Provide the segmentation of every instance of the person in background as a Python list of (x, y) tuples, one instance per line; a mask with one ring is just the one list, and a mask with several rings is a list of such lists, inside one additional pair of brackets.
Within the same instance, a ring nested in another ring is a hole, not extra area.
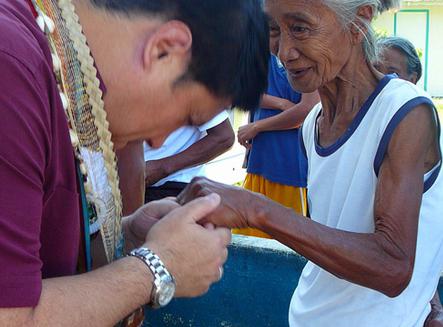
[(146, 143), (144, 145), (144, 156), (146, 163), (145, 180), (146, 184), (145, 199), (145, 203), (169, 197), (176, 197), (187, 185), (195, 176), (205, 176), (205, 169), (204, 164), (225, 152), (231, 148), (235, 140), (235, 135), (228, 117), (228, 112), (224, 111), (206, 123), (198, 127), (192, 126), (185, 126), (178, 129), (171, 134), (160, 148), (154, 149)]
[[(293, 209), (298, 213), (307, 215), (306, 190), (306, 183), (307, 165), (306, 160), (302, 154), (299, 142), (299, 128), (310, 111), (320, 100), (317, 92), (302, 94), (293, 90), (289, 82), (284, 68), (276, 56), (272, 55), (270, 59), (268, 78), (268, 89), (261, 102), (260, 107), (251, 114), (252, 122), (239, 128), (237, 141), (247, 149), (247, 174), (243, 185), (246, 189), (260, 193), (285, 206)], [(278, 54), (279, 40), (275, 25), (270, 21), (270, 49), (272, 54)], [(256, 229), (246, 228), (235, 232), (245, 235), (269, 238), (267, 234)]]
[(404, 38), (396, 36), (392, 36), (390, 37), (385, 37), (378, 39), (377, 45), (378, 45), (380, 53), (379, 58), (375, 64), (375, 67), (381, 72), (385, 74), (391, 74), (395, 73), (399, 78), (409, 81), (414, 84), (418, 83), (422, 76), (422, 71), (423, 71), (421, 62), (415, 47), (410, 41)]

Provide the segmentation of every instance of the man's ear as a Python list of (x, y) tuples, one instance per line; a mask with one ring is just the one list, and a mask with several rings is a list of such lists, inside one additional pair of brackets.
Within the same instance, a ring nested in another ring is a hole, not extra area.
[(192, 46), (192, 33), (188, 26), (182, 22), (174, 20), (173, 21), (169, 21), (159, 26), (149, 37), (145, 45), (143, 53), (143, 62), (145, 69), (150, 67), (157, 62), (163, 60), (170, 60), (175, 56), (186, 58), (189, 56)]
[(363, 22), (371, 23), (374, 17), (374, 10), (372, 6), (366, 5), (359, 8), (357, 12), (357, 16), (356, 20), (352, 23), (351, 29), (352, 39), (354, 43), (361, 43), (365, 36), (369, 28)]

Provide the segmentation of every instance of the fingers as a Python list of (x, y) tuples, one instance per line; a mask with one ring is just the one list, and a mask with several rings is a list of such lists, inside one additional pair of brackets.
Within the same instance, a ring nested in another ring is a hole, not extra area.
[(223, 266), (226, 262), (228, 258), (228, 251), (227, 246), (229, 245), (231, 238), (231, 231), (224, 228), (216, 228), (215, 232), (217, 233), (220, 239), (222, 250), (220, 254), (219, 255), (219, 259), (220, 261), (218, 263), (219, 275), (215, 277), (217, 277), (216, 282), (221, 280), (223, 276), (223, 272), (224, 272)]
[(239, 136), (238, 140), (239, 144), (246, 148), (246, 149), (250, 149), (252, 145), (252, 140), (250, 140), (243, 138)]
[(220, 266), (223, 266), (226, 262), (228, 258), (228, 250), (229, 249), (225, 248), (222, 254), (222, 260)]
[(215, 230), (215, 225), (211, 223), (207, 222), (202, 225), (206, 228), (204, 229), (211, 230)]
[(226, 263), (228, 256), (228, 250), (225, 248), (222, 255), (222, 260), (219, 266), (218, 267), (218, 275), (216, 280), (214, 281), (216, 282), (220, 281), (222, 278), (224, 274), (224, 264)]
[(180, 205), (183, 205), (192, 200), (193, 193), (195, 193), (194, 189), (195, 187), (195, 179), (193, 179), (177, 197), (176, 200)]
[(231, 232), (225, 228), (219, 228), (208, 222), (203, 225), (207, 228), (200, 227), (200, 221), (218, 207), (221, 199), (217, 194), (211, 195), (199, 198), (175, 210), (153, 227), (146, 239), (146, 244), (158, 254), (177, 281), (177, 297), (189, 297), (196, 296), (206, 293), (212, 283), (219, 281), (223, 272), (222, 268), (228, 257), (228, 251), (227, 247), (231, 239)]
[(192, 200), (196, 198), (205, 196), (215, 192), (212, 192), (204, 186), (207, 181), (205, 178), (199, 177), (195, 177), (183, 191), (179, 194), (177, 198), (177, 202), (181, 205), (184, 205)]
[(209, 214), (213, 211), (220, 205), (221, 199), (219, 195), (213, 193), (204, 197), (198, 198), (190, 202), (178, 210), (180, 210), (180, 214), (186, 219), (190, 222), (197, 222)]
[(178, 203), (177, 198), (172, 196), (164, 198), (161, 200), (167, 201), (171, 201), (177, 203)]
[(215, 232), (221, 240), (222, 244), (223, 247), (227, 247), (231, 242), (232, 234), (230, 229), (219, 227), (218, 226), (215, 230)]
[(191, 184), (189, 184), (177, 197), (176, 199), (179, 204), (182, 205), (186, 203), (186, 196), (188, 193), (188, 191), (191, 186)]
[(140, 209), (144, 212), (143, 213), (147, 214), (152, 217), (155, 218), (159, 219), (166, 215), (173, 210), (179, 208), (180, 206), (175, 200), (167, 199), (162, 199), (164, 200), (155, 201), (151, 202)]
[(158, 206), (159, 207), (170, 207), (168, 206), (174, 207), (178, 207), (180, 206), (175, 197), (169, 197), (163, 199), (150, 202), (148, 205), (150, 204), (154, 204)]

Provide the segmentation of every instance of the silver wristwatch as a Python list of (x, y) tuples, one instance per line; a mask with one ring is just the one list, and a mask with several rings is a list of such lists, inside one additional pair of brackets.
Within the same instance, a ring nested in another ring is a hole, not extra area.
[(168, 271), (159, 257), (148, 248), (144, 247), (141, 247), (130, 252), (130, 256), (136, 257), (140, 259), (148, 266), (154, 277), (153, 288), (151, 293), (151, 297), (149, 305), (153, 308), (158, 308), (166, 306), (172, 299), (174, 295), (176, 286), (175, 281), (173, 277)]

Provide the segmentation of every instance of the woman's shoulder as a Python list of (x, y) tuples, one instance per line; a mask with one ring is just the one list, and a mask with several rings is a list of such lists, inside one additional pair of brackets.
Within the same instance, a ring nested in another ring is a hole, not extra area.
[(411, 98), (424, 96), (430, 98), (429, 94), (424, 90), (420, 87), (408, 81), (398, 78), (392, 78), (387, 85), (382, 95), (387, 98)]

